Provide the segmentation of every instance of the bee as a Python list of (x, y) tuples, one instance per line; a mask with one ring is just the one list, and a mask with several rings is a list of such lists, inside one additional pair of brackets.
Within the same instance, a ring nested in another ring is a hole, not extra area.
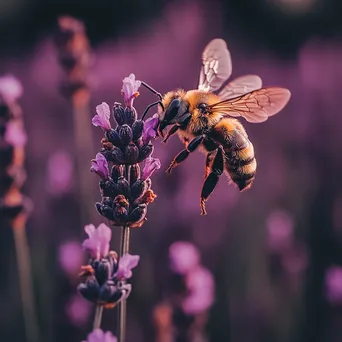
[[(163, 138), (165, 143), (174, 133), (178, 134), (185, 147), (172, 161), (167, 170), (168, 174), (175, 167), (187, 159), (192, 152), (200, 150), (206, 154), (205, 175), (200, 198), (201, 215), (206, 215), (205, 203), (215, 188), (221, 175), (225, 173), (240, 191), (248, 190), (254, 181), (257, 165), (253, 146), (241, 122), (235, 117), (242, 117), (250, 123), (259, 123), (263, 122), (283, 109), (290, 99), (291, 94), (289, 90), (281, 87), (262, 87), (262, 81), (260, 77), (255, 75), (247, 75), (239, 77), (227, 83), (232, 71), (231, 57), (225, 41), (221, 39), (213, 39), (205, 48), (202, 54), (202, 65), (199, 78), (198, 89), (189, 91), (178, 89), (168, 92), (163, 96), (143, 81), (142, 84), (159, 96), (160, 100), (147, 107), (143, 117), (152, 106), (158, 104), (159, 108), (158, 115), (159, 119), (158, 132)], [(172, 126), (164, 137), (164, 130), (171, 125)]]

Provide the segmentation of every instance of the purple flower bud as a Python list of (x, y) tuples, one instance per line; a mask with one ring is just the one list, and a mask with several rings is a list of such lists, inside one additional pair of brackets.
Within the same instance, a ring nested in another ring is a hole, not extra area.
[(22, 147), (26, 145), (27, 140), (27, 136), (25, 131), (20, 120), (13, 120), (7, 123), (4, 138), (5, 141), (9, 144), (16, 147)]
[(141, 81), (135, 80), (135, 76), (134, 74), (130, 74), (129, 76), (123, 79), (123, 83), (122, 92), (124, 96), (124, 99), (125, 105), (129, 107), (133, 105), (134, 98), (136, 98), (139, 94), (138, 89), (141, 85)]
[(109, 175), (108, 163), (105, 157), (102, 153), (97, 153), (96, 156), (96, 158), (91, 161), (91, 166), (90, 171), (93, 172), (97, 173), (101, 178), (105, 180), (108, 179)]
[(132, 277), (132, 272), (131, 270), (137, 266), (139, 261), (140, 257), (139, 255), (132, 255), (128, 253), (122, 256), (119, 260), (118, 267), (118, 269), (114, 276), (115, 276), (116, 279), (120, 280), (124, 280), (128, 279)]
[(137, 113), (134, 107), (126, 107), (124, 111), (124, 117), (125, 123), (129, 125), (130, 127), (137, 119)]
[(109, 130), (111, 131), (106, 132), (106, 136), (109, 141), (115, 146), (120, 147), (121, 143), (120, 137), (117, 131), (113, 129)]
[(109, 122), (110, 116), (110, 108), (108, 104), (104, 102), (101, 103), (103, 104), (98, 105), (96, 108), (97, 115), (94, 116), (92, 120), (92, 124), (95, 126), (101, 127), (104, 131), (110, 131), (111, 129), (110, 120)]
[(102, 223), (96, 228), (92, 224), (85, 226), (85, 232), (88, 234), (89, 238), (84, 241), (82, 245), (84, 249), (88, 250), (93, 258), (98, 259), (104, 257), (108, 254), (109, 250), (111, 237), (112, 233), (109, 227)]
[(156, 158), (155, 158), (150, 157), (146, 159), (144, 167), (142, 172), (142, 176), (141, 179), (144, 180), (145, 180), (151, 177), (151, 176), (155, 170), (160, 169), (161, 165), (160, 160)]
[(119, 177), (121, 177), (123, 174), (123, 169), (122, 165), (115, 165), (112, 167), (111, 176), (114, 182), (117, 182)]
[(142, 196), (143, 194), (147, 189), (147, 184), (146, 182), (141, 180), (142, 179), (139, 179), (132, 185), (131, 190), (131, 196), (133, 201)]
[(99, 289), (100, 288), (98, 283), (95, 277), (93, 276), (92, 276), (87, 279), (85, 283), (81, 283), (77, 288), (77, 289), (84, 298), (92, 302), (97, 302)]
[(110, 332), (109, 331), (105, 333), (100, 329), (94, 329), (87, 337), (87, 341), (81, 341), (84, 342), (117, 342), (117, 338)]
[(144, 126), (144, 122), (142, 120), (138, 120), (134, 122), (132, 126), (133, 136), (133, 141), (137, 141), (142, 135), (143, 130)]
[(111, 152), (111, 161), (116, 164), (123, 164), (125, 160), (124, 159), (124, 154), (120, 148), (114, 146)]
[(126, 207), (122, 206), (119, 202), (115, 203), (113, 215), (114, 215), (114, 221), (119, 225), (125, 225), (127, 222), (128, 211)]
[(140, 177), (140, 168), (139, 164), (135, 164), (131, 166), (130, 171), (130, 179), (131, 185), (135, 183)]
[(144, 144), (148, 144), (152, 139), (156, 138), (157, 134), (157, 129), (159, 121), (158, 116), (158, 114), (154, 114), (153, 117), (147, 119), (144, 124), (144, 127), (142, 135)]
[(139, 158), (138, 162), (142, 162), (143, 161), (147, 158), (153, 153), (154, 147), (152, 144), (147, 144), (149, 145), (143, 145), (139, 150)]
[(113, 221), (114, 220), (113, 211), (112, 207), (105, 204), (104, 204), (97, 202), (96, 204), (96, 208), (99, 213), (99, 214), (103, 216), (109, 220)]
[(120, 194), (126, 196), (124, 197), (128, 197), (129, 189), (130, 187), (128, 182), (125, 177), (121, 176), (123, 177), (119, 177), (117, 184), (118, 190)]
[(113, 198), (119, 194), (118, 186), (115, 184), (113, 180), (109, 180), (103, 181), (104, 180), (100, 181), (100, 187), (102, 191), (102, 195), (106, 197), (111, 197)]
[(113, 108), (113, 114), (116, 121), (119, 126), (123, 125), (125, 122), (125, 118), (124, 109), (121, 105), (120, 103), (115, 102)]
[(118, 133), (120, 137), (121, 143), (126, 146), (132, 141), (133, 135), (131, 127), (126, 124), (123, 124), (119, 129)]
[(122, 294), (122, 293), (115, 284), (112, 280), (108, 280), (101, 288), (99, 292), (99, 296), (98, 300), (101, 302), (108, 303), (115, 303), (121, 298)]
[(139, 154), (139, 150), (134, 143), (131, 143), (127, 146), (126, 146), (124, 154), (125, 156), (125, 162), (129, 164), (136, 164), (138, 160)]
[(21, 96), (23, 92), (23, 88), (20, 82), (14, 76), (10, 75), (6, 75), (2, 77), (0, 77), (0, 97), (7, 103), (12, 103), (18, 100)]
[(128, 220), (131, 224), (140, 222), (146, 217), (147, 211), (147, 205), (145, 204), (140, 204), (131, 212), (128, 218)]

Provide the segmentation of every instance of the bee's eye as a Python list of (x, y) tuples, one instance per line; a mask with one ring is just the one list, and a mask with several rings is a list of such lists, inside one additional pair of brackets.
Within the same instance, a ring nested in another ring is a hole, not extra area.
[(202, 103), (198, 105), (198, 108), (202, 114), (208, 113), (207, 112), (207, 104), (203, 103)]

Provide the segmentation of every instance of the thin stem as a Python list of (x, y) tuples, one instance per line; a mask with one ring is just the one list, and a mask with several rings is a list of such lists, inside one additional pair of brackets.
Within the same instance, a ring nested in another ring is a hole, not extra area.
[(101, 327), (102, 316), (103, 312), (103, 306), (99, 305), (96, 305), (95, 315), (94, 317), (93, 330), (97, 329)]
[(13, 230), (19, 275), (21, 294), (26, 335), (28, 342), (35, 342), (39, 341), (39, 332), (34, 301), (34, 295), (31, 276), (31, 263), (29, 246), (27, 240), (26, 230), (25, 228), (26, 218), (22, 217), (18, 217), (13, 223)]

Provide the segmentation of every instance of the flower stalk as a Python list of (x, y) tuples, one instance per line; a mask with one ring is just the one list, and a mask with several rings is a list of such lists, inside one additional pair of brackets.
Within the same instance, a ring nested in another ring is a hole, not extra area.
[(94, 319), (93, 326), (93, 330), (101, 328), (101, 324), (103, 311), (103, 306), (102, 306), (98, 304), (96, 306)]

